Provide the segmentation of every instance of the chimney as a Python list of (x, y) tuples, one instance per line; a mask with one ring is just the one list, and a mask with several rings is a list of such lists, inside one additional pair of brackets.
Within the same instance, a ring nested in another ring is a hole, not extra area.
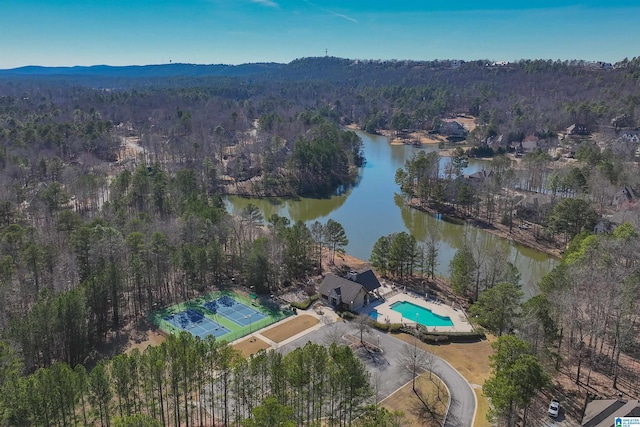
[(356, 271), (352, 270), (348, 272), (346, 276), (347, 279), (352, 281), (356, 281), (357, 273)]

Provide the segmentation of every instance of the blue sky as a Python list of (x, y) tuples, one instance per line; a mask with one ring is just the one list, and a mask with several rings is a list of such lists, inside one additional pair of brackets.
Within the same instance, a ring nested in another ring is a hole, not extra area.
[(519, 1), (411, 0), (171, 0), (0, 0), (0, 69), (29, 65), (59, 66), (104, 64), (119, 65), (179, 62), (209, 64), (235, 64), (251, 62), (287, 62), (300, 57), (323, 56), (326, 48), (330, 56), (364, 59), (487, 59), (499, 61), (527, 58), (600, 60), (612, 62), (628, 57), (640, 56), (638, 41), (640, 37), (640, 2), (627, 0), (594, 1), (536, 0), (534, 6)]

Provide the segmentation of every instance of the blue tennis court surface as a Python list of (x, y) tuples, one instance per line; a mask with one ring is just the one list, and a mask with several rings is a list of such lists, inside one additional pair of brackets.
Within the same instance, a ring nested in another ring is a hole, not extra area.
[(268, 316), (228, 296), (223, 296), (214, 301), (208, 302), (202, 305), (212, 313), (224, 316), (235, 323), (241, 326), (247, 326)]
[(200, 313), (192, 309), (189, 309), (163, 318), (178, 329), (187, 331), (194, 335), (204, 339), (206, 337), (212, 335), (218, 338), (232, 331), (229, 330), (229, 329), (205, 317)]

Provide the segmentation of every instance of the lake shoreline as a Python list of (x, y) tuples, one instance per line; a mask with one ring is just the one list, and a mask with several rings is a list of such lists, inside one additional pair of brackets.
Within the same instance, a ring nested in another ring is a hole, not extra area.
[[(342, 224), (350, 241), (345, 251), (367, 261), (375, 242), (382, 236), (405, 231), (423, 242), (431, 235), (437, 236), (440, 246), (436, 274), (444, 278), (448, 277), (448, 266), (451, 259), (465, 238), (472, 238), (480, 244), (501, 248), (522, 274), (522, 285), (527, 295), (535, 295), (540, 278), (557, 263), (558, 252), (539, 248), (533, 238), (529, 240), (516, 238), (508, 233), (502, 234), (479, 223), (473, 228), (467, 226), (464, 219), (456, 219), (454, 215), (450, 215), (451, 220), (440, 221), (434, 217), (433, 212), (421, 212), (409, 205), (398, 195), (399, 190), (393, 178), (397, 169), (405, 166), (407, 160), (421, 150), (434, 151), (438, 149), (433, 145), (425, 145), (419, 148), (409, 146), (390, 145), (387, 137), (371, 135), (355, 129), (363, 140), (363, 148), (367, 157), (367, 163), (361, 170), (361, 177), (358, 184), (345, 193), (322, 199), (299, 197), (253, 198), (249, 195), (228, 195), (223, 199), (227, 210), (233, 214), (241, 212), (249, 203), (256, 204), (266, 219), (275, 214), (286, 217), (292, 222), (301, 221), (309, 225), (315, 221), (322, 223), (330, 218)], [(467, 173), (474, 173), (483, 168), (483, 164), (471, 162)], [(229, 187), (230, 192), (237, 193), (235, 187)], [(514, 227), (513, 234), (521, 230)], [(449, 162), (447, 158), (443, 156), (443, 162)]]
[(483, 230), (491, 234), (518, 244), (528, 248), (542, 252), (557, 259), (561, 259), (565, 247), (558, 246), (558, 242), (552, 242), (536, 239), (534, 235), (535, 227), (542, 227), (536, 224), (532, 227), (523, 229), (514, 225), (510, 228), (509, 226), (498, 223), (489, 223), (479, 218), (472, 216), (463, 215), (451, 207), (446, 207), (445, 211), (422, 205), (418, 199), (413, 199), (406, 203), (411, 208), (424, 212), (433, 216), (442, 215), (449, 218), (462, 221), (472, 226)]
[[(557, 259), (561, 259), (564, 247), (556, 241), (552, 242), (536, 239), (534, 235), (535, 227), (540, 227), (539, 224), (527, 229), (522, 229), (514, 225), (510, 228), (509, 226), (498, 223), (489, 223), (477, 217), (464, 215), (451, 207), (446, 207), (446, 211), (439, 211), (428, 206), (423, 206), (416, 198), (406, 203), (408, 207), (424, 212), (433, 216), (443, 214), (455, 220), (462, 221), (496, 236), (518, 244), (530, 249), (536, 250), (544, 253)], [(413, 145), (399, 138), (393, 139), (393, 131), (389, 129), (381, 129), (379, 136), (386, 137), (391, 145)], [(425, 137), (422, 133), (415, 133), (420, 135), (420, 145), (436, 145), (443, 141), (437, 139)], [(453, 148), (439, 150), (439, 154), (445, 157), (450, 156)], [(356, 130), (364, 132), (354, 124), (348, 126), (349, 129)], [(517, 159), (515, 163), (517, 168), (520, 164), (521, 159)], [(493, 158), (484, 158), (480, 160), (486, 160), (491, 161)]]

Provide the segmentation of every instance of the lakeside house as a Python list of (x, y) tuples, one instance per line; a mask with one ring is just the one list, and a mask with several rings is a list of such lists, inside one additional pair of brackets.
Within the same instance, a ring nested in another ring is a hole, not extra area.
[(628, 204), (637, 201), (638, 195), (635, 190), (631, 187), (626, 185), (616, 193), (614, 195), (612, 199), (612, 204), (617, 210), (626, 204)]
[(518, 217), (520, 218), (532, 220), (536, 222), (545, 217), (549, 211), (553, 208), (556, 200), (551, 194), (532, 193), (527, 195), (517, 203), (516, 208)]
[(620, 133), (619, 138), (621, 141), (629, 143), (640, 143), (640, 131), (636, 130), (627, 130)]
[(589, 135), (590, 133), (587, 126), (582, 124), (573, 124), (566, 129), (566, 134), (569, 135)]
[(595, 233), (611, 233), (620, 225), (627, 223), (633, 226), (636, 231), (640, 231), (640, 211), (631, 206), (629, 209), (619, 211), (614, 214), (604, 218), (595, 225), (594, 230)]
[(484, 169), (467, 176), (467, 181), (470, 185), (476, 189), (480, 188), (485, 181), (490, 179), (495, 175), (493, 170), (488, 171)]
[(539, 142), (539, 138), (533, 135), (529, 135), (522, 141), (516, 144), (515, 144), (514, 148), (516, 152), (516, 155), (521, 155), (534, 152), (540, 147)]
[(494, 135), (481, 140), (481, 144), (490, 148), (495, 152), (501, 148), (505, 150), (509, 150), (509, 144), (503, 134), (499, 135)]
[(443, 121), (439, 128), (439, 132), (450, 140), (462, 140), (466, 138), (467, 132), (463, 125), (456, 121)]
[(353, 311), (369, 304), (374, 292), (381, 286), (373, 271), (370, 269), (359, 273), (354, 271), (350, 271), (345, 278), (337, 276), (333, 274), (327, 274), (324, 279), (319, 288), (320, 297), (323, 302), (332, 307), (340, 309), (345, 309)]
[[(623, 417), (640, 417), (640, 402), (637, 400), (611, 399), (598, 399), (590, 401), (586, 406), (581, 427), (613, 427), (615, 419)], [(617, 423), (614, 425), (623, 425)]]
[(610, 222), (614, 224), (614, 228), (625, 223), (631, 224), (636, 230), (636, 231), (640, 231), (640, 210), (625, 210), (617, 212), (608, 218)]

